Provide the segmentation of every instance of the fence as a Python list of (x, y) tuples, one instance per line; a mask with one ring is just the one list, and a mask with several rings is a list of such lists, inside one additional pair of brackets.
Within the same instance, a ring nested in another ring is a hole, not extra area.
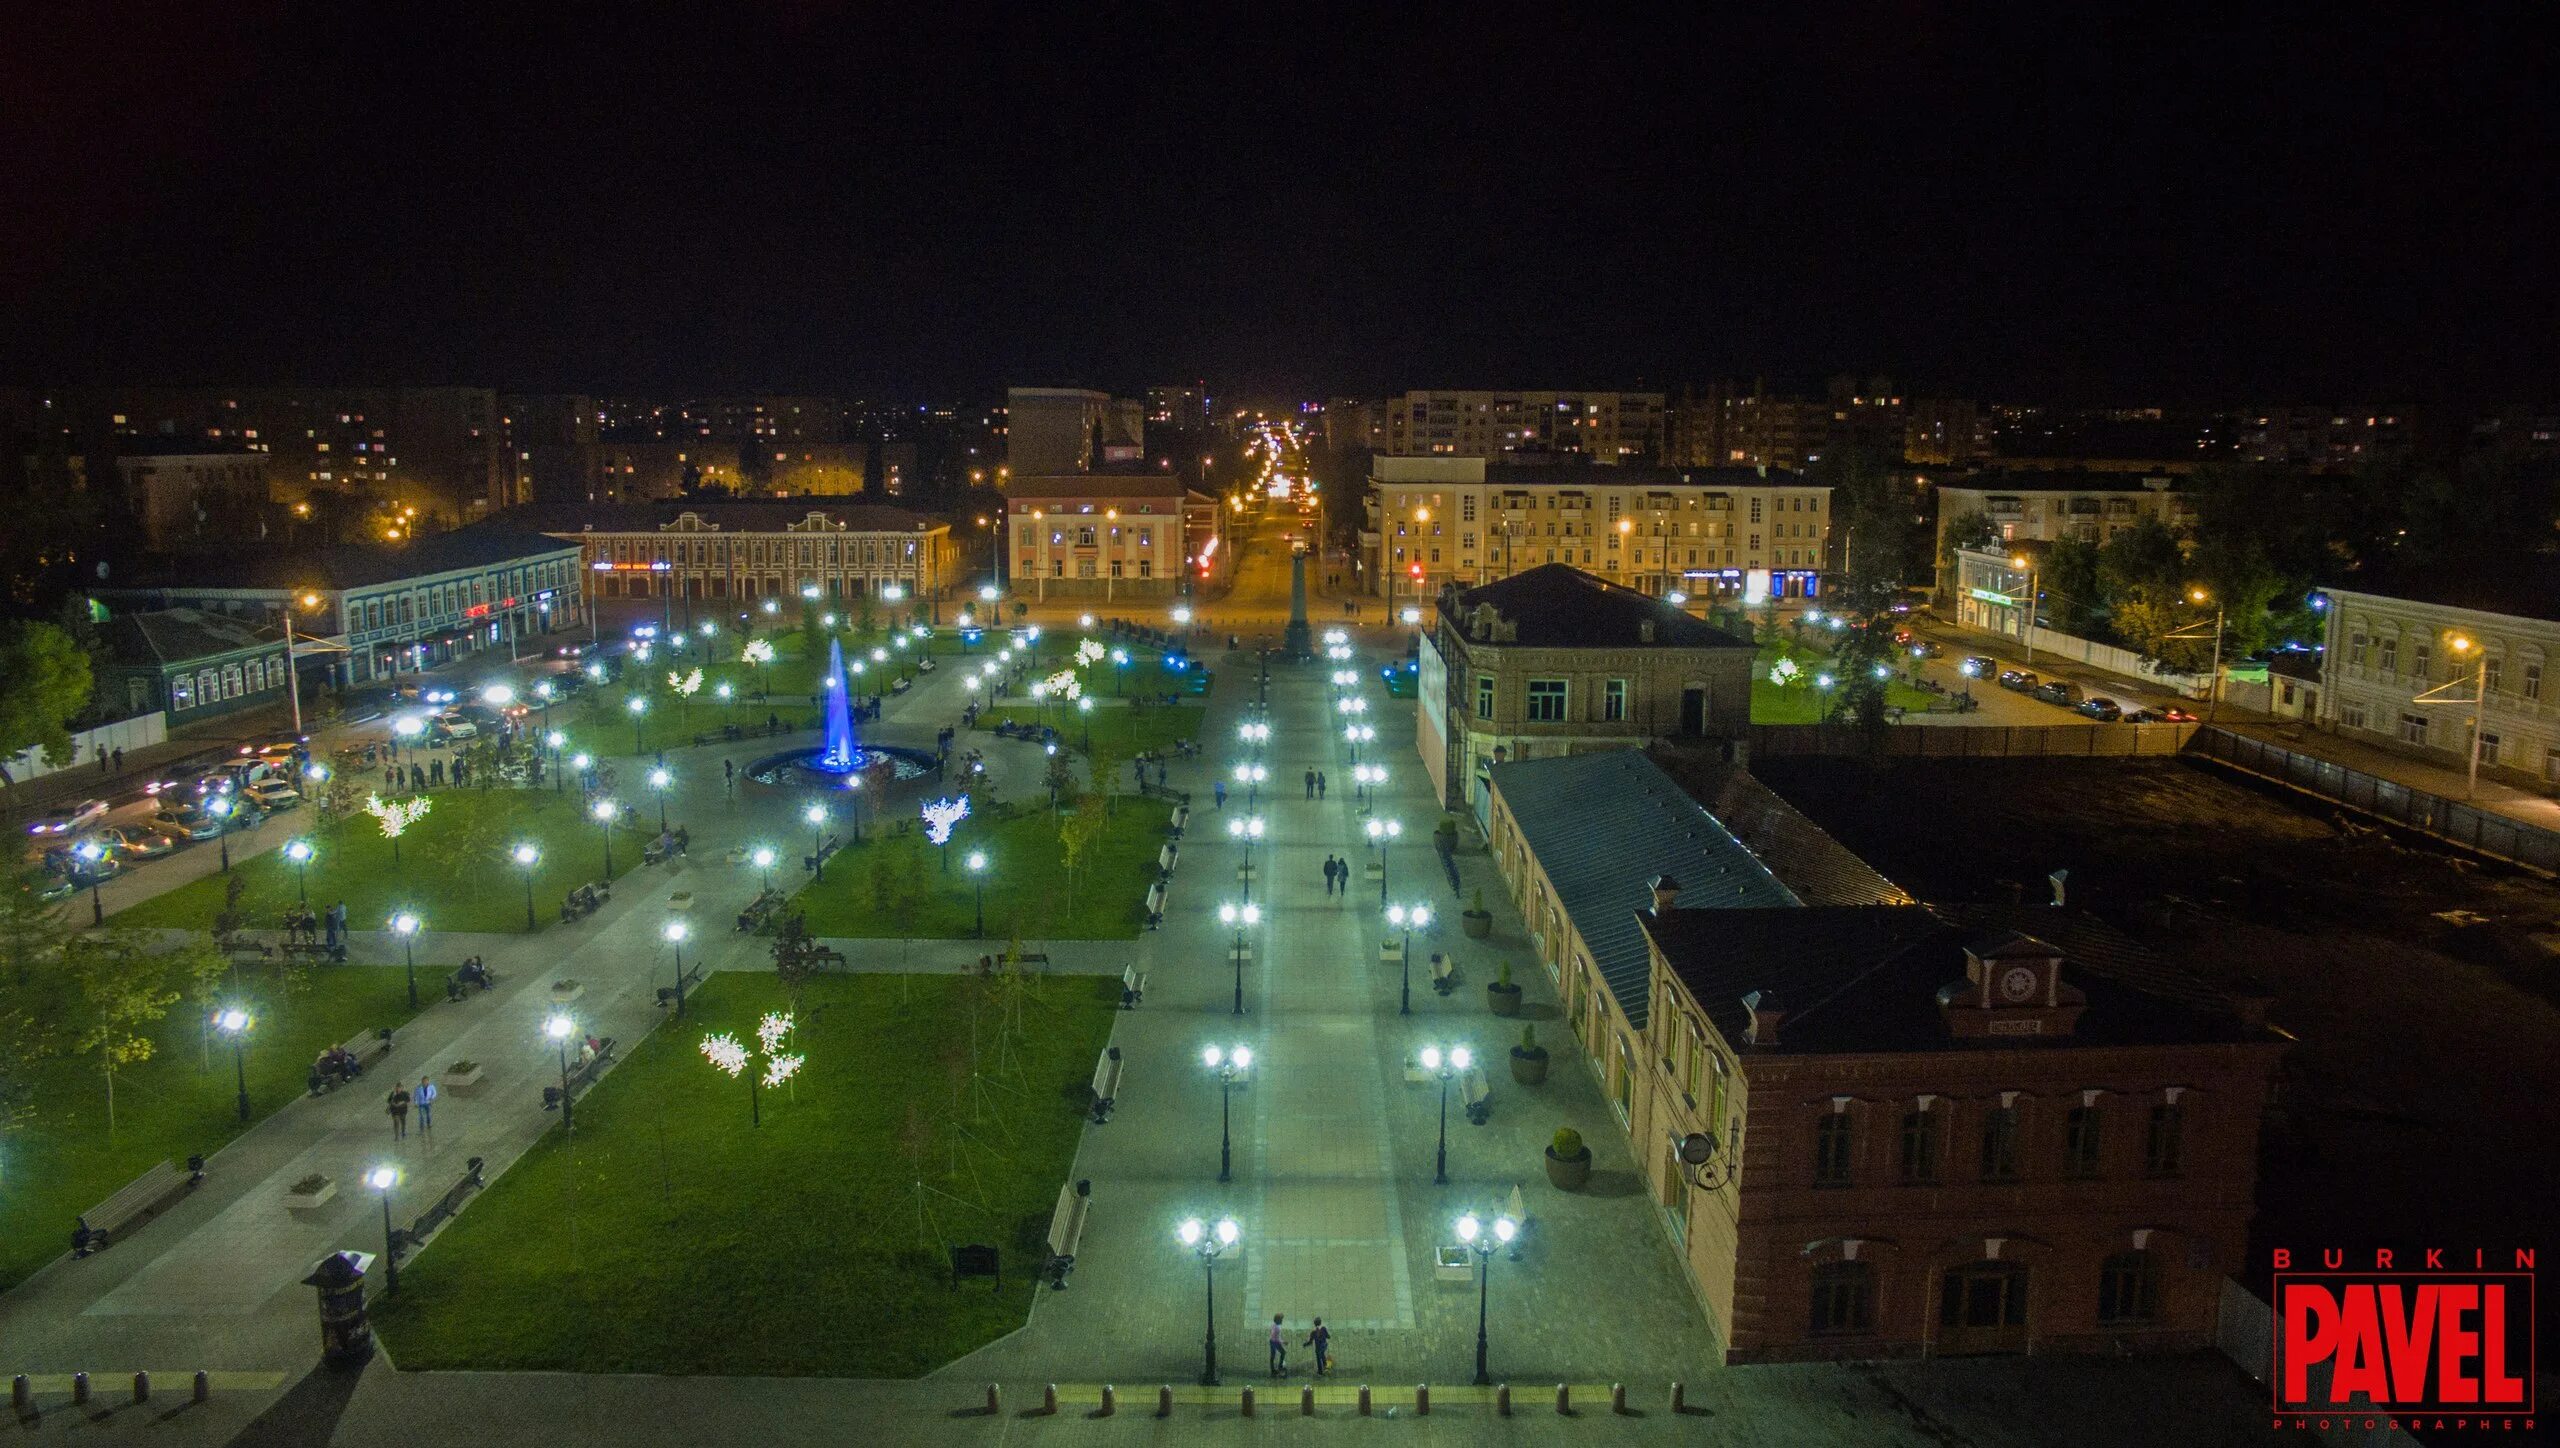
[(2033, 631), (2033, 650), (2039, 658), (2056, 657), (2072, 660), (2103, 671), (2133, 679), (2192, 698), (2202, 698), (2210, 687), (2210, 675), (2177, 673), (2156, 668), (2138, 652), (2059, 632), (2039, 624)]
[[(2274, 1331), (2271, 1307), (2236, 1279), (2224, 1279), (2215, 1332), (2215, 1347), (2254, 1381), (2266, 1385), (2273, 1368)], [(2416, 1439), (2390, 1424), (2377, 1412), (2373, 1417), (2346, 1411), (2327, 1420), (2327, 1427), (2316, 1430), (2322, 1441), (2337, 1448), (2422, 1448)], [(2332, 1369), (2326, 1362), (2309, 1366), (2306, 1381), (2314, 1401), (2326, 1397)]]
[[(2171, 757), (2179, 754), (2198, 725), (2094, 723), (2034, 726), (1894, 725), (1883, 730), (1883, 752), (1893, 758)], [(1832, 755), (1865, 757), (1874, 751), (1868, 732), (1856, 725), (1752, 725), (1745, 738), (1749, 758)]]
[(96, 772), (99, 751), (136, 750), (163, 742), (168, 738), (166, 714), (158, 711), (72, 733), (73, 751), (67, 763), (57, 766), (46, 761), (38, 751), (30, 750), (0, 761), (8, 779), (19, 784), (53, 774), (85, 768)]
[(2273, 743), (2218, 728), (2199, 728), (2189, 747), (2204, 756), (2499, 860), (2560, 874), (2560, 833)]

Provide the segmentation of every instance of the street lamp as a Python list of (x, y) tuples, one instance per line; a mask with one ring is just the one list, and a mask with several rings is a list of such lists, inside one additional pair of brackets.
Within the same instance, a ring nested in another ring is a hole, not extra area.
[(635, 754), (644, 753), (643, 720), (649, 703), (645, 697), (633, 696), (626, 702), (626, 708), (632, 717), (634, 732)]
[(314, 848), (308, 839), (298, 838), (288, 842), (284, 851), (287, 859), (296, 865), (299, 902), (305, 909), (308, 905), (307, 880), (307, 866), (314, 853)]
[(396, 1293), (398, 1285), (398, 1242), (392, 1225), (391, 1190), (398, 1180), (397, 1170), (389, 1165), (379, 1165), (368, 1171), (364, 1179), (367, 1186), (380, 1193), (385, 1236), (386, 1293)]
[(1387, 771), (1384, 765), (1363, 763), (1354, 765), (1354, 780), (1364, 800), (1373, 798), (1376, 790), (1384, 786), (1387, 779)]
[(1240, 739), (1254, 746), (1257, 756), (1270, 737), (1270, 725), (1264, 721), (1247, 722), (1239, 727), (1239, 735)]
[(762, 874), (763, 891), (768, 894), (772, 891), (772, 869), (778, 854), (770, 845), (758, 845), (753, 851), (751, 858), (753, 864)]
[(418, 1007), (418, 996), (414, 965), (414, 939), (422, 923), (419, 917), (412, 912), (404, 910), (394, 914), (389, 923), (393, 931), (403, 940), (409, 1007), (414, 1012)]
[(556, 1012), (546, 1018), (543, 1029), (546, 1036), (554, 1041), (558, 1047), (561, 1079), (561, 1104), (564, 1134), (574, 1134), (573, 1108), (566, 1043), (575, 1032), (575, 1023), (566, 1013)]
[(815, 879), (822, 883), (824, 859), (823, 849), (824, 839), (823, 835), (827, 812), (823, 804), (812, 801), (804, 810), (803, 818), (813, 829), (812, 869)]
[(74, 850), (74, 855), (86, 865), (93, 906), (93, 925), (103, 925), (103, 910), (100, 889), (105, 850), (95, 839), (82, 841)]
[(569, 764), (572, 769), (579, 773), (582, 781), (582, 789), (586, 788), (589, 775), (594, 765), (593, 756), (582, 751), (570, 757)]
[(1248, 810), (1253, 809), (1258, 801), (1258, 786), (1268, 778), (1267, 768), (1261, 764), (1248, 763), (1235, 766), (1234, 779), (1248, 786)]
[(235, 802), (226, 792), (209, 799), (205, 806), (206, 812), (214, 818), (216, 824), (221, 871), (226, 874), (230, 871), (231, 863), (228, 847), (228, 834), (230, 830), (230, 821), (235, 809)]
[[(2212, 661), (2207, 700), (2206, 724), (2213, 723), (2218, 712), (2218, 704), (2222, 689), (2220, 659), (2226, 617), (2224, 608), (2218, 601), (2214, 601), (2205, 589), (2200, 587), (2189, 590), (2189, 599), (2200, 606), (2213, 601), (2215, 617), (2212, 635)], [(2468, 648), (2469, 640), (2457, 638), (2454, 642), (2458, 652)], [(2183, 630), (2166, 636), (2174, 638), (2186, 635), (2189, 631)]]
[(2475, 799), (2482, 748), (2481, 735), (2486, 694), (2487, 651), (2467, 636), (2453, 635), (2448, 644), (2456, 655), (2469, 659), (2476, 655), (2472, 679), (2473, 689), (2470, 698), (2445, 697), (2445, 691), (2458, 686), (2459, 679), (2414, 695), (2410, 702), (2420, 705), (2469, 705), (2471, 710), (2470, 728), (2471, 736), (2467, 753), (2466, 800)]
[(1082, 737), (1083, 751), (1090, 761), (1092, 753), (1090, 738), (1090, 717), (1095, 704), (1091, 696), (1082, 696), (1077, 699), (1077, 710), (1082, 722)]
[(1444, 1051), (1436, 1046), (1425, 1046), (1420, 1053), (1420, 1060), (1425, 1069), (1437, 1074), (1440, 1084), (1439, 1135), (1435, 1171), (1435, 1184), (1448, 1184), (1446, 1165), (1447, 1151), (1447, 1102), (1450, 1083), (1470, 1066), (1473, 1057), (1467, 1047), (1460, 1045)]
[(220, 1011), (214, 1018), (215, 1027), (230, 1039), (235, 1055), (238, 1118), (244, 1125), (250, 1120), (250, 1105), (245, 1080), (245, 1036), (253, 1021), (249, 1014), (237, 1006)]
[(1245, 857), (1238, 865), (1238, 879), (1243, 898), (1250, 900), (1252, 878), (1255, 868), (1251, 852), (1253, 845), (1263, 838), (1267, 829), (1265, 819), (1258, 815), (1232, 817), (1226, 824), (1231, 839), (1235, 840), (1245, 849)]
[(655, 767), (646, 776), (648, 785), (657, 793), (662, 837), (668, 833), (668, 825), (666, 809), (666, 792), (672, 781), (671, 771), (663, 767)]
[(2021, 640), (2025, 663), (2032, 663), (2035, 623), (2040, 591), (2039, 573), (2033, 561), (2021, 553), (2012, 557), (2010, 562), (2013, 569), (2027, 573), (2026, 611)]
[(558, 731), (546, 731), (544, 742), (551, 755), (551, 769), (554, 776), (555, 794), (563, 793), (566, 789), (561, 767), (560, 751), (566, 744), (566, 735)]
[(1109, 656), (1114, 668), (1114, 696), (1119, 697), (1123, 691), (1125, 669), (1130, 660), (1126, 649), (1114, 647)]
[(611, 829), (618, 817), (620, 807), (617, 802), (610, 799), (598, 799), (591, 808), (592, 817), (598, 822), (603, 840), (604, 858), (604, 879), (609, 883), (614, 877), (611, 843)]
[(1414, 929), (1428, 927), (1433, 915), (1427, 904), (1416, 904), (1410, 907), (1399, 904), (1389, 906), (1386, 913), (1390, 925), (1402, 931), (1401, 965), (1402, 969), (1400, 1014), (1410, 1015), (1410, 958), (1411, 936)]
[(975, 894), (976, 917), (975, 934), (977, 938), (984, 939), (983, 900), (984, 873), (988, 862), (984, 851), (972, 850), (965, 859), (966, 866), (972, 877)]
[(1205, 1229), (1198, 1218), (1183, 1220), (1177, 1229), (1177, 1239), (1198, 1257), (1203, 1267), (1206, 1286), (1206, 1328), (1202, 1385), (1219, 1386), (1215, 1331), (1214, 1262), (1225, 1249), (1236, 1244), (1241, 1232), (1232, 1218), (1221, 1218), (1212, 1229)]
[(1401, 837), (1401, 821), (1394, 819), (1379, 819), (1374, 817), (1365, 822), (1364, 831), (1368, 838), (1380, 871), (1381, 905), (1386, 905), (1388, 883), (1387, 878), (1385, 842)]
[(1491, 1384), (1487, 1360), (1487, 1318), (1490, 1264), (1500, 1247), (1512, 1241), (1517, 1231), (1517, 1223), (1506, 1215), (1496, 1217), (1488, 1231), (1472, 1212), (1459, 1217), (1456, 1227), (1462, 1246), (1474, 1251), (1478, 1259), (1480, 1295), (1475, 1384), (1482, 1387)]
[(1232, 902), (1222, 903), (1219, 909), (1219, 919), (1234, 928), (1235, 934), (1231, 952), (1235, 973), (1233, 1014), (1243, 1015), (1242, 974), (1246, 956), (1245, 929), (1258, 924), (1260, 913), (1258, 907), (1248, 902), (1240, 904)]
[(682, 945), (689, 934), (689, 927), (685, 919), (669, 919), (662, 927), (662, 937), (669, 943), (673, 957), (675, 980), (675, 1014), (678, 1019), (685, 1017), (685, 976), (681, 957)]
[(519, 842), (510, 850), (511, 858), (525, 873), (525, 897), (528, 934), (539, 929), (535, 911), (533, 887), (533, 872), (540, 859), (540, 850), (531, 842)]
[(395, 743), (395, 759), (399, 757), (397, 746), (405, 746), (413, 751), (425, 729), (424, 721), (414, 715), (402, 715), (393, 720), (392, 727)]
[(1231, 1138), (1229, 1096), (1238, 1076), (1250, 1066), (1253, 1054), (1248, 1046), (1240, 1044), (1224, 1050), (1213, 1044), (1203, 1050), (1204, 1065), (1218, 1074), (1221, 1091), (1221, 1156), (1218, 1181), (1225, 1184), (1231, 1178)]

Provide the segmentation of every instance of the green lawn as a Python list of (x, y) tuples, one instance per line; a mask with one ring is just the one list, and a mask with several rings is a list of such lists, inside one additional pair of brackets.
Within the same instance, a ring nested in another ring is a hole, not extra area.
[[(1782, 654), (1780, 648), (1763, 648), (1755, 658), (1752, 677), (1751, 718), (1756, 724), (1811, 724), (1825, 721), (1833, 695), (1813, 682), (1830, 667), (1828, 654), (1800, 646), (1788, 646), (1784, 652), (1796, 662), (1803, 682), (1782, 687), (1771, 680), (1770, 671)], [(1887, 685), (1887, 705), (1925, 712), (1938, 697), (1896, 679)]]
[[(115, 1131), (108, 1132), (106, 1080), (94, 1057), (64, 1055), (41, 1061), (32, 1074), (32, 1119), (0, 1141), (0, 1290), (13, 1286), (65, 1249), (77, 1215), (103, 1201), (150, 1166), (213, 1152), (239, 1134), (235, 1065), (226, 1043), (217, 1039), (207, 1057), (203, 1009), (182, 995), (153, 1030), (154, 1055), (115, 1073)], [(244, 972), (240, 989), (223, 993), (223, 1003), (240, 1005), (255, 1017), (245, 1062), (253, 1115), (260, 1118), (304, 1095), (309, 1064), (324, 1046), (342, 1043), (366, 1027), (397, 1026), (408, 1020), (404, 971), (397, 968), (323, 966), (309, 971), (300, 990), (284, 990), (271, 969)], [(23, 1009), (51, 1027), (58, 1046), (74, 1045), (82, 1012), (75, 995), (54, 980), (0, 986), (0, 1011)], [(421, 990), (440, 994), (446, 967), (420, 964)], [(148, 1226), (136, 1245), (117, 1250), (150, 1252)], [(395, 1053), (390, 1059), (406, 1071), (426, 1068)]]
[[(1116, 773), (1125, 774), (1127, 761), (1139, 752), (1171, 751), (1177, 740), (1191, 740), (1215, 754), (1212, 742), (1198, 737), (1206, 709), (1196, 705), (1114, 705), (1097, 700), (1096, 708), (1086, 714), (1062, 705), (1032, 706), (1029, 701), (1000, 701), (995, 709), (981, 714), (978, 728), (984, 732), (1007, 720), (1023, 724), (1046, 723), (1058, 729), (1067, 746), (1085, 753), (1088, 748)], [(1124, 781), (1116, 778), (1108, 782), (1116, 786)]]
[[(547, 1134), (403, 1272), (401, 1293), (374, 1299), (373, 1321), (402, 1369), (915, 1377), (1020, 1327), (1027, 1317), (1055, 1195), (1073, 1167), (1086, 1079), (1112, 1025), (1116, 981), (1055, 977), (1026, 982), (1009, 1016), (1003, 988), (962, 976), (833, 975), (808, 984), (792, 1046), (807, 1062), (789, 1089), (762, 1092), (762, 1126), (750, 1127), (747, 1085), (718, 1073), (698, 1051), (705, 1034), (725, 1030), (752, 1047), (759, 1014), (790, 1005), (770, 974), (718, 973), (691, 997), (691, 1020), (653, 1032), (578, 1105), (576, 1137)], [(974, 1242), (1002, 1250), (1002, 1289), (978, 1279), (951, 1289), (946, 1249)]]
[(969, 852), (982, 850), (988, 858), (984, 896), (986, 935), (989, 940), (1133, 939), (1143, 927), (1144, 894), (1153, 877), (1169, 811), (1155, 801), (1119, 796), (1070, 881), (1062, 856), (1060, 817), (1049, 812), (1043, 788), (1013, 803), (1008, 819), (973, 816), (954, 829), (946, 874), (940, 854), (911, 823), (904, 835), (873, 833), (829, 860), (824, 881), (804, 886), (793, 900), (813, 935), (866, 938), (969, 938), (975, 931), (978, 895), (965, 865)]
[[(331, 827), (309, 806), (269, 820), (262, 830), (309, 837), (316, 850), (308, 869), (309, 897), (316, 911), (343, 900), (352, 930), (377, 930), (399, 908), (417, 911), (427, 929), (439, 931), (522, 931), (525, 920), (525, 873), (509, 856), (516, 842), (532, 842), (543, 853), (532, 874), (536, 920), (556, 923), (561, 898), (571, 886), (603, 878), (603, 837), (573, 791), (474, 788), (431, 792), (431, 811), (402, 835), (396, 864), (392, 845), (373, 818), (362, 813)], [(231, 878), (245, 882), (241, 907), (254, 928), (274, 928), (299, 898), (296, 869), (278, 848), (236, 862), (231, 875), (212, 874), (119, 911), (112, 918), (117, 925), (210, 929)], [(656, 812), (626, 778), (621, 794), (630, 811), (615, 832), (613, 864), (617, 875), (640, 863), (642, 844), (656, 834)]]

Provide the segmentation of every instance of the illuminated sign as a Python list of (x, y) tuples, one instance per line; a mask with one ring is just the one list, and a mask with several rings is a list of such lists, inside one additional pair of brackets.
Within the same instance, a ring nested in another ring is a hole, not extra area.
[(1979, 601), (2005, 606), (2015, 606), (2016, 600), (2011, 596), (2004, 593), (1978, 587), (1968, 589), (1970, 597)]

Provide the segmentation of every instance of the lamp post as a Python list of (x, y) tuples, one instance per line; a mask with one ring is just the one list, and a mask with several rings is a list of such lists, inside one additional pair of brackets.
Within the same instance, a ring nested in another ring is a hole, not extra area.
[(550, 679), (544, 679), (536, 683), (533, 687), (534, 694), (542, 710), (541, 727), (546, 735), (550, 732), (549, 710), (557, 692), (555, 685)]
[(425, 723), (415, 715), (403, 715), (394, 719), (391, 726), (395, 745), (394, 759), (400, 758), (402, 745), (414, 752), (425, 729)]
[(391, 1203), (391, 1190), (398, 1180), (397, 1170), (389, 1165), (379, 1165), (368, 1171), (365, 1177), (366, 1184), (380, 1194), (385, 1236), (386, 1293), (396, 1293), (398, 1286), (398, 1244), (392, 1224)]
[(2032, 561), (2023, 554), (2013, 556), (2010, 560), (2013, 569), (2027, 573), (2028, 579), (2024, 627), (2020, 636), (2025, 663), (2031, 664), (2033, 656), (2033, 635), (2039, 599), (2039, 574)]
[(627, 700), (626, 707), (632, 718), (634, 732), (635, 754), (645, 753), (643, 722), (648, 705), (647, 698), (635, 696)]
[(858, 846), (863, 841), (862, 822), (862, 779), (860, 773), (846, 775), (845, 788), (851, 799), (850, 813), (852, 821), (852, 840)]
[(1427, 927), (1433, 915), (1427, 904), (1417, 904), (1410, 907), (1399, 904), (1389, 906), (1386, 913), (1390, 925), (1402, 930), (1400, 1014), (1410, 1015), (1410, 952), (1412, 931), (1418, 927)]
[(1077, 699), (1077, 707), (1082, 727), (1082, 749), (1090, 762), (1092, 755), (1090, 732), (1090, 721), (1095, 701), (1089, 696), (1082, 696)]
[(231, 797), (227, 794), (218, 794), (207, 802), (205, 809), (215, 820), (219, 850), (221, 872), (227, 874), (232, 867), (228, 847), (228, 835), (235, 804)]
[(675, 980), (675, 1016), (681, 1020), (686, 1015), (685, 996), (685, 974), (681, 960), (682, 945), (689, 935), (689, 927), (685, 919), (669, 919), (662, 927), (662, 937), (669, 943), (673, 960)]
[(816, 881), (823, 882), (824, 851), (824, 826), (828, 815), (823, 804), (813, 802), (804, 809), (804, 819), (813, 829), (812, 869)]
[(1364, 832), (1368, 837), (1380, 870), (1380, 895), (1382, 908), (1386, 905), (1388, 885), (1387, 878), (1385, 842), (1401, 836), (1401, 822), (1394, 819), (1379, 819), (1373, 817), (1364, 824)]
[(250, 1120), (250, 1106), (245, 1080), (245, 1035), (253, 1021), (247, 1012), (237, 1007), (229, 1007), (216, 1014), (214, 1025), (230, 1039), (234, 1051), (238, 1118), (244, 1125)]
[(1488, 1230), (1472, 1212), (1458, 1218), (1456, 1228), (1462, 1245), (1474, 1251), (1478, 1259), (1480, 1294), (1476, 1358), (1475, 1385), (1489, 1386), (1487, 1321), (1488, 1317), (1490, 1264), (1499, 1248), (1509, 1243), (1516, 1236), (1517, 1224), (1508, 1216), (1497, 1216)]
[(1256, 760), (1260, 758), (1264, 746), (1270, 738), (1270, 728), (1269, 723), (1257, 720), (1239, 726), (1239, 738), (1252, 746)]
[(1250, 1066), (1253, 1054), (1248, 1046), (1239, 1044), (1225, 1050), (1213, 1044), (1203, 1049), (1204, 1065), (1218, 1074), (1221, 1104), (1221, 1148), (1218, 1181), (1225, 1184), (1231, 1177), (1231, 1124), (1229, 1102), (1230, 1093), (1240, 1073)]
[(576, 1029), (574, 1021), (564, 1012), (555, 1012), (545, 1019), (543, 1030), (546, 1036), (557, 1044), (561, 1082), (561, 1104), (564, 1134), (574, 1134), (573, 1106), (566, 1044)]
[[(2215, 615), (2213, 634), (2211, 674), (2207, 699), (2206, 724), (2214, 723), (2218, 710), (2218, 704), (2222, 689), (2222, 673), (2220, 665), (2220, 654), (2223, 642), (2226, 617), (2225, 609), (2219, 601), (2214, 601)], [(2208, 602), (2210, 597), (2203, 588), (2190, 590), (2190, 600), (2200, 605)], [(2468, 640), (2457, 640), (2457, 649), (2466, 644)], [(2474, 757), (2474, 778), (2476, 784), (2476, 743)], [(2477, 719), (2475, 713), (2475, 741)]]
[(599, 799), (592, 805), (591, 815), (599, 824), (603, 842), (604, 864), (604, 878), (608, 883), (614, 878), (614, 870), (611, 843), (611, 830), (618, 817), (620, 808), (617, 802), (610, 799)]
[(984, 939), (983, 898), (984, 874), (988, 862), (984, 851), (972, 850), (968, 855), (965, 862), (972, 878), (975, 895), (976, 916), (975, 933), (977, 938)]
[(661, 836), (668, 834), (668, 823), (666, 809), (666, 792), (672, 781), (671, 772), (663, 767), (652, 768), (647, 777), (647, 782), (658, 798)]
[(1258, 801), (1258, 786), (1268, 778), (1267, 767), (1257, 763), (1237, 764), (1234, 773), (1234, 778), (1248, 787), (1248, 811), (1254, 809)]
[(1227, 902), (1219, 906), (1219, 919), (1235, 928), (1235, 934), (1231, 954), (1235, 975), (1233, 1014), (1242, 1015), (1244, 1011), (1242, 986), (1243, 970), (1246, 954), (1245, 929), (1258, 924), (1260, 912), (1254, 904)]
[(1114, 647), (1109, 656), (1114, 668), (1114, 698), (1123, 695), (1125, 670), (1130, 658), (1126, 649)]
[(1246, 850), (1245, 858), (1239, 863), (1238, 876), (1243, 899), (1250, 901), (1252, 875), (1255, 868), (1251, 852), (1253, 845), (1264, 837), (1267, 829), (1265, 820), (1258, 815), (1234, 817), (1228, 821), (1228, 833)]
[(551, 770), (554, 776), (555, 794), (565, 793), (565, 784), (560, 753), (566, 742), (566, 736), (558, 731), (546, 731), (544, 742), (551, 754)]
[(95, 839), (84, 841), (74, 849), (74, 855), (84, 863), (92, 896), (93, 914), (93, 925), (103, 925), (103, 910), (100, 889), (105, 852), (103, 848)]
[(2429, 689), (2413, 697), (2411, 703), (2421, 705), (2468, 704), (2470, 708), (2470, 743), (2467, 751), (2466, 800), (2475, 799), (2482, 748), (2481, 737), (2486, 695), (2487, 650), (2467, 636), (2455, 635), (2448, 640), (2455, 655), (2473, 660), (2473, 691), (2470, 699), (2440, 697), (2453, 683)]
[(1439, 1131), (1435, 1171), (1435, 1184), (1447, 1185), (1447, 1102), (1449, 1086), (1453, 1079), (1470, 1066), (1472, 1057), (1469, 1049), (1461, 1044), (1444, 1051), (1436, 1046), (1425, 1046), (1420, 1053), (1421, 1062), (1426, 1070), (1434, 1072), (1440, 1082)]
[(412, 912), (403, 910), (390, 917), (390, 927), (403, 941), (409, 1008), (414, 1011), (418, 1008), (418, 995), (414, 964), (414, 938), (421, 925), (420, 918)]
[(510, 849), (511, 858), (524, 872), (525, 902), (528, 933), (536, 931), (538, 926), (534, 902), (533, 873), (540, 860), (540, 850), (531, 842), (519, 842)]
[(307, 909), (308, 904), (307, 883), (307, 866), (314, 853), (314, 848), (308, 839), (298, 838), (288, 842), (284, 852), (288, 860), (295, 864), (297, 871), (297, 886), (300, 905)]
[(1232, 1218), (1221, 1218), (1212, 1229), (1206, 1229), (1197, 1218), (1182, 1221), (1177, 1230), (1178, 1240), (1198, 1257), (1203, 1267), (1206, 1287), (1206, 1325), (1202, 1385), (1219, 1386), (1215, 1330), (1214, 1262), (1223, 1251), (1238, 1241), (1241, 1232)]
[(593, 756), (582, 751), (570, 757), (569, 767), (580, 775), (583, 790), (588, 787), (588, 782), (594, 763)]
[(760, 845), (753, 850), (751, 858), (754, 865), (762, 873), (762, 887), (764, 892), (768, 894), (772, 892), (772, 869), (778, 854), (772, 846)]

